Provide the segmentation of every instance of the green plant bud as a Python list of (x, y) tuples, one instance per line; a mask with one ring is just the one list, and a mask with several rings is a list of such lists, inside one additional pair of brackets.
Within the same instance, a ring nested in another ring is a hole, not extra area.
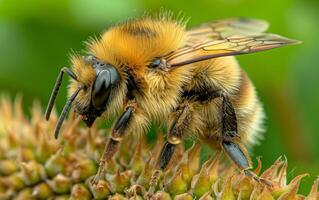
[(97, 168), (96, 163), (92, 160), (91, 159), (79, 158), (76, 163), (75, 168), (72, 172), (72, 178), (77, 182), (84, 181), (88, 178), (93, 175), (97, 172)]
[(4, 188), (8, 188), (12, 190), (17, 191), (23, 189), (26, 185), (22, 176), (24, 175), (20, 172), (9, 176), (10, 177), (1, 177), (0, 180), (0, 184), (3, 185)]
[(144, 159), (142, 157), (142, 143), (138, 143), (140, 144), (136, 145), (137, 147), (136, 146), (135, 152), (131, 160), (129, 165), (134, 173), (135, 176), (139, 176), (141, 173), (143, 169), (144, 165)]
[(245, 175), (243, 175), (238, 179), (239, 180), (235, 182), (236, 184), (233, 189), (237, 191), (237, 192), (241, 194), (241, 198), (244, 199), (249, 199), (253, 191), (255, 186), (252, 183)]
[(20, 147), (22, 148), (20, 148), (20, 153), (19, 157), (20, 161), (24, 162), (33, 161), (34, 161), (36, 157), (33, 149), (29, 148)]
[(44, 134), (41, 134), (40, 144), (37, 146), (35, 154), (36, 156), (37, 161), (42, 164), (44, 164), (52, 155), (56, 149), (53, 144), (51, 140), (51, 143), (48, 138), (46, 138)]
[(167, 191), (173, 196), (187, 192), (189, 185), (189, 184), (185, 179), (184, 181), (183, 172), (184, 171), (180, 170), (172, 177), (168, 183), (167, 187)]
[(8, 190), (6, 191), (0, 191), (0, 199), (3, 200), (12, 199), (15, 193), (13, 190)]
[(124, 190), (129, 187), (131, 178), (132, 176), (132, 171), (128, 171), (120, 172), (118, 171), (115, 175), (111, 175), (107, 176), (107, 180), (110, 182), (111, 186), (114, 191), (114, 192), (123, 193)]
[(232, 183), (233, 177), (229, 177), (226, 182), (220, 195), (220, 199), (223, 200), (234, 200), (236, 199), (232, 189)]
[(168, 193), (163, 191), (159, 191), (155, 193), (154, 198), (157, 200), (171, 200), (172, 199)]
[[(4, 147), (1, 146), (1, 143), (0, 145), (0, 158), (1, 160), (5, 159), (5, 151)], [(0, 136), (1, 134), (1, 128), (0, 130)]]
[(188, 193), (183, 193), (185, 194), (180, 194), (175, 196), (174, 200), (193, 200), (193, 199), (192, 195)]
[(218, 179), (219, 175), (218, 168), (219, 170), (219, 162), (221, 155), (221, 153), (219, 153), (212, 159), (211, 163), (207, 163), (207, 166), (204, 165), (203, 168), (207, 167), (208, 177), (211, 184), (212, 184)]
[[(64, 123), (60, 140), (53, 140), (53, 133), (58, 117), (54, 111), (49, 121), (45, 120), (41, 112), (39, 105), (33, 109), (30, 123), (20, 110), (16, 113), (12, 111), (21, 107), (18, 100), (14, 107), (7, 99), (5, 103), (0, 102), (0, 200), (19, 199), (27, 200), (32, 199), (64, 200), (69, 199), (89, 199), (140, 200), (145, 199), (164, 200), (168, 199), (185, 200), (197, 199), (202, 200), (227, 200), (231, 199), (242, 200), (319, 200), (319, 179), (315, 181), (308, 196), (298, 194), (300, 182), (305, 174), (297, 176), (287, 183), (287, 160), (279, 158), (275, 163), (259, 175), (261, 171), (261, 162), (258, 158), (258, 166), (253, 172), (259, 176), (261, 183), (249, 178), (234, 165), (230, 165), (222, 162), (218, 153), (212, 158), (207, 160), (204, 164), (200, 166), (200, 151), (202, 144), (197, 143), (185, 151), (182, 145), (178, 145), (172, 160), (163, 173), (158, 169), (159, 179), (155, 187), (149, 188), (155, 168), (155, 164), (163, 146), (163, 134), (158, 134), (156, 146), (146, 145), (144, 138), (133, 139), (128, 136), (121, 142), (120, 149), (115, 157), (107, 162), (105, 168), (105, 172), (94, 186), (91, 181), (97, 171), (98, 163), (108, 137), (105, 128), (101, 129), (96, 125), (88, 129), (78, 124), (80, 119), (71, 113)], [(22, 162), (21, 166), (17, 160)]]
[(299, 187), (300, 182), (303, 177), (308, 176), (305, 174), (301, 174), (303, 175), (300, 175), (294, 178), (288, 185), (284, 185), (283, 187), (278, 187), (280, 186), (276, 185), (272, 188), (271, 192), (274, 197), (278, 198), (283, 195), (285, 195), (285, 194), (290, 192), (292, 190), (297, 187)]
[(36, 196), (35, 198), (32, 194), (32, 188), (26, 188), (22, 190), (12, 199), (17, 200), (36, 200)]
[(124, 195), (116, 193), (116, 194), (110, 197), (109, 200), (126, 200), (126, 197)]
[(192, 176), (193, 175), (198, 172), (198, 169), (200, 169), (199, 161), (200, 159), (200, 154), (201, 146), (203, 146), (199, 143), (195, 143), (189, 150), (187, 150), (186, 154), (187, 158), (187, 162)]
[(200, 145), (196, 144), (189, 149), (185, 152), (181, 162), (178, 167), (181, 172), (180, 173), (182, 180), (189, 185), (191, 184), (191, 181), (194, 175), (198, 170), (199, 166), (199, 160), (200, 154), (199, 156), (200, 150)]
[(64, 156), (63, 155), (63, 150), (61, 149), (59, 149), (56, 154), (52, 155), (45, 163), (45, 170), (47, 174), (49, 177), (53, 177), (60, 173), (62, 173), (65, 169), (65, 164), (66, 160)]
[(209, 160), (205, 162), (199, 174), (195, 175), (192, 184), (192, 190), (194, 195), (199, 198), (203, 195), (210, 190), (212, 183), (209, 176), (209, 171), (208, 167), (211, 162), (211, 160)]
[(11, 150), (12, 149), (16, 149), (17, 146), (19, 148), (21, 144), (20, 142), (21, 142), (18, 137), (17, 135), (19, 134), (14, 134), (16, 133), (12, 132), (12, 130), (8, 130), (7, 137), (8, 144)]
[(70, 198), (70, 196), (68, 195), (57, 195), (59, 196), (55, 196), (54, 199), (55, 200), (69, 200)]
[(90, 192), (88, 189), (89, 188), (86, 188), (84, 184), (77, 184), (73, 186), (71, 192), (70, 200), (88, 200), (92, 199)]
[(31, 161), (27, 163), (21, 163), (21, 167), (23, 176), (22, 176), (24, 181), (26, 185), (33, 185), (45, 179), (45, 172), (43, 166), (39, 164), (35, 161)]
[(109, 183), (105, 180), (100, 178), (96, 185), (93, 185), (91, 181), (94, 177), (93, 175), (91, 178), (89, 178), (87, 182), (88, 182), (87, 185), (89, 185), (89, 188), (94, 198), (98, 200), (107, 198), (110, 194), (111, 193), (110, 188), (111, 187)]
[(67, 177), (62, 174), (59, 174), (52, 179), (47, 181), (48, 184), (52, 189), (55, 193), (62, 194), (69, 192), (71, 190), (72, 184), (71, 178)]
[(303, 174), (296, 177), (284, 188), (284, 192), (283, 193), (278, 199), (283, 200), (291, 200), (295, 199), (298, 195), (297, 194), (301, 179), (308, 175), (307, 174)]
[(149, 184), (152, 176), (153, 170), (152, 166), (151, 165), (151, 158), (149, 158), (146, 162), (143, 169), (141, 174), (140, 175), (137, 180), (137, 184), (141, 185), (142, 186), (147, 190), (149, 189)]
[(43, 182), (39, 184), (34, 187), (33, 190), (32, 195), (38, 199), (39, 199), (43, 200), (48, 199), (53, 196), (53, 192), (51, 188), (47, 183)]
[(204, 194), (199, 200), (214, 200), (214, 199), (211, 195), (210, 193), (212, 192), (208, 192)]
[(19, 166), (18, 165), (15, 161), (11, 160), (1, 160), (0, 163), (0, 175), (2, 175), (7, 176), (12, 174), (18, 171), (19, 170)]

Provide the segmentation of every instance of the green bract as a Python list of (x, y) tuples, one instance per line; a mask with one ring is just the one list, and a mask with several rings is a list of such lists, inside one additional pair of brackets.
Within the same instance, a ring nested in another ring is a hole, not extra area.
[[(21, 100), (17, 99), (13, 106), (7, 98), (2, 98), (0, 108), (0, 199), (32, 200), (37, 199), (78, 199), (144, 199), (148, 197), (147, 191), (154, 168), (155, 159), (159, 153), (162, 142), (162, 137), (160, 133), (157, 145), (153, 147), (148, 146), (142, 138), (138, 140), (128, 138), (124, 141), (118, 154), (106, 167), (106, 174), (100, 180), (97, 185), (92, 185), (90, 181), (97, 171), (99, 158), (103, 150), (106, 139), (104, 135), (106, 130), (94, 127), (90, 129), (79, 126), (79, 119), (72, 116), (66, 121), (62, 130), (61, 140), (54, 140), (52, 135), (57, 118), (54, 114), (49, 122), (45, 121), (39, 104), (33, 105), (30, 121), (26, 118), (21, 109)], [(318, 190), (319, 180), (314, 183), (312, 189), (307, 197), (298, 194), (299, 182), (305, 175), (297, 176), (287, 184), (286, 175), (287, 161), (279, 159), (270, 167), (260, 174), (261, 161), (255, 170), (257, 174), (273, 183), (273, 187), (267, 187), (249, 179), (234, 167), (221, 161), (220, 154), (216, 154), (213, 158), (209, 159), (203, 164), (199, 165), (200, 145), (196, 144), (185, 152), (181, 146), (168, 170), (162, 174), (160, 183), (152, 198), (164, 200), (169, 199), (185, 200), (192, 199), (220, 199), (224, 200), (247, 199), (266, 200), (270, 199), (291, 200), (298, 199), (315, 200), (319, 199), (319, 194)], [(126, 147), (130, 147), (129, 152)]]

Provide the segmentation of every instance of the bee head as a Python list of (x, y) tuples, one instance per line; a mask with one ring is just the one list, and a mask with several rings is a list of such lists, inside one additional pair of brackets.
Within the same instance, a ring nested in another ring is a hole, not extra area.
[[(114, 92), (116, 89), (120, 80), (120, 77), (118, 72), (114, 66), (105, 63), (92, 56), (88, 56), (80, 60), (82, 68), (80, 66), (74, 69), (81, 69), (73, 71), (70, 69), (65, 67), (61, 70), (51, 95), (46, 112), (46, 119), (48, 120), (61, 84), (63, 74), (65, 73), (73, 79), (70, 85), (71, 91), (71, 95), (67, 101), (58, 120), (55, 131), (55, 138), (57, 138), (59, 131), (68, 112), (73, 103), (75, 104), (75, 112), (82, 116), (82, 119), (88, 127), (92, 126), (95, 120), (103, 114), (106, 110)], [(83, 70), (86, 70), (85, 74)]]
[(116, 88), (120, 79), (119, 74), (114, 66), (105, 63), (92, 56), (89, 56), (85, 58), (86, 63), (87, 61), (95, 71), (95, 77), (92, 83), (89, 88), (85, 88), (88, 93), (89, 97), (88, 96), (89, 101), (84, 106), (78, 103), (76, 103), (75, 111), (82, 116), (82, 119), (88, 127), (91, 127), (95, 120), (103, 114), (107, 108), (108, 104), (110, 101), (112, 93)]

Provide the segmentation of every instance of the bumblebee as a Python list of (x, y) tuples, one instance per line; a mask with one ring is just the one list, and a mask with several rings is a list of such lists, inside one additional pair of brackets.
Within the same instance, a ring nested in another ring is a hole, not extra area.
[(97, 175), (93, 180), (95, 183), (104, 172), (105, 165), (115, 154), (122, 139), (130, 133), (137, 135), (146, 132), (150, 122), (166, 123), (167, 129), (167, 138), (157, 162), (157, 170), (154, 174), (151, 185), (156, 184), (159, 172), (166, 169), (176, 147), (187, 136), (194, 135), (200, 140), (215, 149), (224, 152), (246, 175), (261, 181), (257, 176), (250, 171), (251, 163), (246, 147), (253, 144), (262, 136), (263, 109), (252, 83), (234, 57), (236, 55), (254, 53), (297, 43), (299, 42), (274, 34), (264, 33), (269, 26), (265, 21), (253, 19), (234, 18), (214, 21), (186, 30), (185, 23), (174, 19), (167, 15), (163, 15), (159, 17), (144, 17), (132, 20), (113, 26), (103, 33), (100, 38), (91, 40), (87, 45), (88, 51), (86, 56), (72, 55), (72, 68), (62, 68), (57, 79), (46, 110), (46, 119), (49, 119), (52, 108), (61, 84), (63, 74), (67, 74), (71, 79), (69, 86), (69, 97), (58, 120), (55, 131), (56, 139), (66, 116), (72, 105), (89, 128), (98, 117), (105, 116), (119, 115), (113, 126), (112, 131), (100, 161), (100, 165)]

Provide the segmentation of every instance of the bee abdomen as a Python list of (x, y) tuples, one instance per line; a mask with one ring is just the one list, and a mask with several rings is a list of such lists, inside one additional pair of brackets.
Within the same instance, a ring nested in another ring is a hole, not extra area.
[(240, 84), (237, 92), (234, 96), (233, 101), (237, 117), (238, 123), (238, 129), (239, 133), (242, 137), (243, 142), (247, 144), (247, 145), (251, 145), (257, 143), (260, 138), (262, 138), (262, 134), (263, 130), (262, 125), (264, 117), (264, 113), (262, 105), (258, 98), (257, 94), (253, 85), (249, 78), (244, 71), (242, 71)]

